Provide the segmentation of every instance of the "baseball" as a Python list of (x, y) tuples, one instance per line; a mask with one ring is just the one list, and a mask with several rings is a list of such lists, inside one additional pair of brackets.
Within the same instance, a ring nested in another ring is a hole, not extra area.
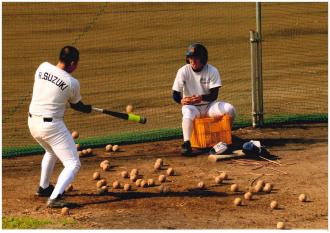
[(61, 214), (64, 215), (69, 215), (69, 208), (67, 207), (63, 207), (61, 210)]
[(242, 203), (242, 199), (238, 197), (239, 198), (235, 198), (234, 201), (234, 205), (236, 206), (240, 206)]
[(88, 155), (88, 152), (85, 148), (83, 151), (82, 149), (82, 154), (83, 156)]
[(110, 169), (110, 165), (108, 163), (104, 163), (103, 165), (102, 163), (102, 170), (105, 171), (109, 171)]
[(255, 193), (256, 192), (260, 192), (263, 188), (262, 184), (257, 184), (254, 188)]
[(101, 188), (103, 186), (107, 185), (107, 183), (105, 179), (103, 179), (99, 180), (96, 184), (97, 188)]
[(305, 194), (301, 194), (299, 195), (299, 199), (301, 202), (305, 202), (307, 200), (307, 196)]
[(93, 175), (93, 179), (96, 180), (100, 179), (100, 173), (98, 172), (94, 172)]
[(205, 187), (205, 185), (203, 181), (202, 181), (200, 182), (199, 182), (197, 186), (198, 186), (199, 189), (204, 189)]
[(278, 202), (276, 201), (272, 201), (270, 204), (271, 209), (277, 209), (278, 207)]
[(223, 177), (219, 176), (215, 177), (215, 183), (217, 184), (221, 184), (223, 180)]
[(232, 184), (230, 188), (230, 189), (232, 192), (236, 192), (240, 189), (239, 188), (237, 184)]
[(109, 164), (110, 166), (110, 162), (107, 160), (105, 160), (100, 163), (100, 168), (104, 167), (103, 166), (103, 164)]
[(116, 189), (120, 188), (120, 182), (118, 181), (114, 181), (112, 186), (115, 190)]
[(166, 176), (164, 175), (160, 175), (158, 179), (160, 183), (161, 182), (162, 183), (166, 181)]
[(154, 165), (154, 170), (160, 170), (161, 168), (161, 164), (158, 162), (157, 161)]
[(263, 180), (258, 180), (257, 184), (255, 185), (261, 185), (263, 187), (265, 185), (265, 181)]
[(112, 150), (112, 146), (113, 145), (110, 144), (106, 145), (105, 150), (106, 152), (110, 152)]
[(140, 186), (144, 188), (148, 187), (148, 182), (146, 180), (142, 180), (140, 184)]
[(73, 186), (74, 185), (70, 184), (66, 187), (65, 192), (69, 192), (73, 190)]
[(174, 175), (174, 169), (170, 167), (171, 168), (168, 168), (166, 172), (167, 174), (167, 175), (171, 176)]
[(84, 155), (82, 151), (78, 151), (78, 155), (79, 157), (83, 157)]
[(124, 187), (125, 192), (126, 191), (130, 191), (131, 189), (131, 185), (129, 184), (125, 184)]
[(112, 151), (115, 152), (119, 150), (119, 146), (118, 145), (114, 145), (113, 147), (112, 145)]
[(108, 187), (107, 186), (103, 186), (99, 189), (98, 190), (98, 194), (102, 195), (103, 194), (107, 193), (108, 191)]
[(74, 139), (78, 139), (79, 137), (79, 133), (77, 131), (73, 131), (72, 134), (72, 138)]
[(155, 183), (154, 179), (150, 178), (152, 179), (148, 179), (147, 182), (148, 186), (152, 187), (153, 185), (154, 187)]
[(88, 154), (92, 154), (92, 152), (93, 152), (91, 148), (88, 148), (87, 151)]
[(220, 175), (220, 177), (224, 178), (222, 179), (224, 180), (228, 179), (228, 174), (226, 172), (222, 172)]
[(121, 173), (121, 177), (124, 178), (128, 178), (129, 176), (128, 172), (126, 171), (122, 171)]
[(130, 176), (130, 180), (133, 182), (137, 182), (136, 181), (138, 178), (138, 176), (133, 174), (133, 175)]
[(244, 199), (249, 200), (251, 200), (253, 195), (251, 192), (248, 192), (244, 194)]
[(133, 112), (133, 106), (131, 105), (127, 105), (126, 107), (126, 111), (128, 114)]
[(285, 227), (285, 226), (284, 222), (278, 222), (277, 225), (277, 229), (284, 229)]
[(263, 186), (263, 191), (267, 193), (270, 193), (272, 189), (272, 185), (270, 183), (266, 183), (264, 187)]
[(134, 176), (134, 175), (138, 176), (139, 174), (138, 169), (135, 168), (131, 170), (130, 175), (130, 176)]
[(163, 160), (160, 158), (159, 157), (156, 161), (156, 163), (160, 163), (161, 166), (163, 166)]
[(80, 144), (76, 144), (77, 151), (78, 150), (80, 149)]
[(135, 183), (137, 187), (140, 187), (142, 180), (143, 179), (137, 179)]

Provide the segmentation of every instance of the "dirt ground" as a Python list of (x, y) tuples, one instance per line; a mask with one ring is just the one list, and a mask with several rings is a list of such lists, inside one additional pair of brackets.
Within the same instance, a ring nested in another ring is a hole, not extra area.
[[(181, 140), (176, 140), (121, 146), (119, 151), (110, 155), (104, 152), (104, 148), (94, 149), (95, 156), (81, 159), (82, 167), (73, 184), (74, 190), (66, 194), (66, 199), (81, 206), (71, 209), (71, 214), (66, 217), (61, 215), (59, 209), (48, 209), (45, 205), (46, 199), (33, 197), (38, 184), (42, 155), (38, 155), (2, 160), (3, 216), (9, 217), (26, 216), (37, 218), (51, 218), (54, 224), (45, 225), (46, 228), (104, 229), (137, 229), (141, 228), (166, 229), (249, 229), (254, 228), (275, 229), (278, 221), (284, 221), (288, 229), (328, 229), (328, 166), (328, 126), (324, 122), (314, 124), (288, 125), (277, 128), (267, 128), (254, 130), (250, 128), (239, 129), (233, 132), (234, 141), (237, 147), (241, 142), (253, 139), (260, 140), (277, 159), (280, 165), (263, 160), (230, 160), (214, 163), (207, 160), (207, 153), (191, 158), (185, 158), (180, 155), (179, 148)], [(102, 177), (106, 178), (111, 185), (113, 181), (118, 180), (123, 183), (132, 183), (120, 177), (121, 171), (138, 168), (144, 179), (156, 178), (161, 174), (165, 174), (168, 167), (173, 167), (176, 172), (176, 176), (170, 176), (165, 184), (172, 191), (165, 194), (159, 192), (159, 181), (155, 187), (137, 188), (133, 183), (133, 191), (126, 192), (122, 189), (115, 190), (110, 187), (108, 193), (102, 196), (98, 195), (92, 175), (94, 171), (100, 171)], [(258, 177), (275, 185), (271, 194), (257, 193), (251, 201), (243, 200), (243, 205), (238, 207), (233, 206), (234, 198), (241, 197), (244, 191), (248, 190), (252, 182)], [(216, 185), (213, 178), (225, 170), (230, 176), (223, 184)], [(154, 172), (153, 167), (156, 158), (163, 158), (165, 165), (162, 171)], [(110, 161), (111, 171), (102, 172), (98, 164), (106, 158)], [(271, 211), (270, 204), (271, 200), (278, 200), (280, 209)], [(53, 184), (62, 168), (62, 164), (57, 164), (52, 180)], [(231, 183), (237, 183), (241, 191), (236, 193), (230, 191)], [(203, 190), (194, 189), (199, 181), (204, 181), (207, 188)], [(308, 202), (300, 202), (297, 197), (304, 192), (308, 197)], [(62, 219), (71, 219), (71, 224), (60, 224)]]

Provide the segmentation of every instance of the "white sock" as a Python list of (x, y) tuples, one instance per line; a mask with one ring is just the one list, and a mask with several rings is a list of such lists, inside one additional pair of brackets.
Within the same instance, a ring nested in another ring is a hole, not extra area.
[(73, 180), (75, 175), (71, 168), (65, 167), (67, 168), (64, 168), (60, 175), (59, 174), (58, 180), (53, 192), (52, 193), (50, 197), (50, 199), (55, 199), (58, 195), (63, 193), (65, 189)]
[(182, 123), (183, 139), (185, 141), (190, 141), (191, 133), (192, 135), (193, 125), (193, 121), (191, 119), (187, 118), (183, 118)]
[(45, 154), (42, 161), (41, 166), (41, 172), (40, 183), (40, 187), (45, 188), (46, 188), (49, 186), (52, 173), (57, 159), (56, 160), (56, 156), (52, 156), (48, 154)]

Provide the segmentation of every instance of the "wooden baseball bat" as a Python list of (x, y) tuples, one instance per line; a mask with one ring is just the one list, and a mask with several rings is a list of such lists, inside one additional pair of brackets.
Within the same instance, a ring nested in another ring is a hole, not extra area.
[(137, 123), (145, 124), (147, 120), (145, 117), (133, 114), (130, 114), (118, 112), (108, 110), (94, 107), (92, 107), (92, 111), (93, 110), (97, 112), (100, 112), (104, 114), (110, 115), (118, 118), (130, 121), (139, 122)]

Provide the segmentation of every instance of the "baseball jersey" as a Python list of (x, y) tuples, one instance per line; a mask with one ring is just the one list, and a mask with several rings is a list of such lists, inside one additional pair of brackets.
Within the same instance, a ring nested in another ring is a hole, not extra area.
[(47, 62), (43, 62), (38, 68), (35, 74), (34, 82), (32, 99), (29, 108), (29, 112), (33, 115), (62, 118), (64, 116), (65, 108), (66, 103), (69, 102), (74, 104), (79, 102), (81, 99), (80, 90), (80, 86), (79, 81), (74, 78), (67, 72)]
[[(194, 72), (190, 64), (186, 64), (178, 70), (172, 89), (172, 90), (177, 91), (183, 93), (183, 97), (186, 97), (194, 95), (205, 95), (210, 94), (210, 89), (217, 87), (222, 87), (219, 71), (215, 67), (207, 63), (200, 72)], [(206, 101), (202, 101), (201, 103), (195, 104), (197, 105), (209, 103)]]

